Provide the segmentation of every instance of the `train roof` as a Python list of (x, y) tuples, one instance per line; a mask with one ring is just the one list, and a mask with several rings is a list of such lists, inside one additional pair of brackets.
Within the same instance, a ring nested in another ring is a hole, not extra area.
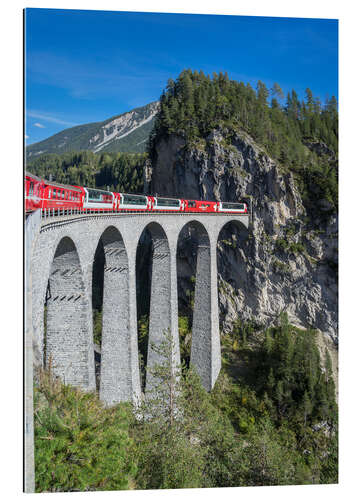
[(117, 192), (113, 191), (117, 194), (122, 195), (138, 196), (140, 196), (147, 197), (152, 195), (149, 195), (141, 193), (133, 193), (121, 192)]
[(26, 172), (25, 170), (25, 177), (29, 177), (37, 181), (42, 182), (42, 179), (39, 177), (35, 175), (30, 172)]
[(29, 172), (25, 172), (25, 176), (28, 177), (32, 178), (38, 181), (43, 181), (46, 186), (52, 186), (57, 187), (61, 189), (66, 189), (73, 190), (78, 192), (82, 192), (82, 188), (77, 186), (61, 184), (53, 181), (49, 181), (45, 179), (43, 179)]
[(83, 187), (84, 191), (85, 190), (97, 191), (109, 194), (113, 194), (113, 192), (111, 191), (106, 190), (99, 188), (87, 187)]
[(62, 189), (66, 189), (79, 192), (82, 192), (82, 188), (75, 186), (69, 185), (65, 185), (51, 181), (47, 181), (46, 179), (43, 179), (45, 185), (47, 186), (51, 186), (56, 187)]

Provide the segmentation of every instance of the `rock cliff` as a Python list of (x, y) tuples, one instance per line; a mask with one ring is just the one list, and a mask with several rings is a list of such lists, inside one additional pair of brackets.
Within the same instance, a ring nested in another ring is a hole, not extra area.
[[(174, 134), (157, 142), (151, 169), (146, 169), (146, 183), (151, 192), (163, 195), (197, 199), (236, 201), (246, 200), (250, 204), (252, 212), (251, 228), (248, 234), (240, 234), (234, 227), (223, 230), (220, 236), (218, 247), (219, 303), (222, 331), (229, 332), (237, 319), (252, 320), (265, 326), (274, 322), (282, 311), (286, 311), (291, 323), (301, 327), (312, 327), (321, 331), (326, 339), (337, 343), (337, 215), (308, 217), (292, 173), (281, 169), (247, 133), (216, 130), (206, 140), (189, 147), (184, 139)], [(185, 301), (185, 290), (189, 285), (189, 278), (194, 272), (194, 259), (190, 253), (192, 249), (180, 247), (179, 255), (179, 293), (181, 301)]]

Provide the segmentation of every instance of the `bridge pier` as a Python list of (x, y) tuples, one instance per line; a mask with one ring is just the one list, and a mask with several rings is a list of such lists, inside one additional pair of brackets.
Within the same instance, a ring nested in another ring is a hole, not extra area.
[(126, 401), (131, 401), (136, 405), (140, 403), (142, 392), (140, 379), (139, 364), (138, 339), (137, 326), (137, 307), (136, 284), (136, 244), (128, 248), (129, 280), (129, 291), (128, 295), (129, 301), (129, 375), (128, 383), (129, 381), (128, 393), (130, 396)]
[(211, 294), (210, 298), (211, 302), (211, 364), (210, 368), (211, 378), (211, 385), (210, 390), (212, 390), (219, 375), (221, 368), (221, 346), (220, 342), (219, 319), (218, 294), (218, 283), (217, 260), (217, 238), (211, 237), (211, 246), (210, 251), (211, 255), (210, 272)]
[(85, 390), (95, 390), (93, 342), (91, 328), (91, 322), (89, 317), (90, 311), (88, 296), (84, 283), (84, 279), (77, 252), (72, 240), (65, 236), (59, 243), (52, 263), (49, 280), (49, 287), (47, 293), (47, 328), (44, 346), (46, 365), (52, 364), (54, 374), (58, 376), (68, 384), (79, 387)]
[(220, 370), (220, 348), (219, 327), (217, 318), (218, 312), (217, 282), (216, 259), (216, 250), (214, 245), (210, 243), (208, 236), (201, 233), (199, 237), (199, 241), (197, 249), (197, 260), (192, 331), (191, 358), (190, 362), (195, 368), (201, 380), (203, 387), (208, 391), (212, 390)]
[(153, 224), (148, 227), (152, 235), (153, 243), (151, 290), (150, 308), (149, 331), (146, 384), (145, 392), (151, 392), (155, 387), (155, 380), (151, 372), (155, 366), (167, 362), (156, 350), (164, 340), (166, 336), (170, 335), (172, 339), (171, 352), (171, 364), (173, 372), (177, 371), (180, 365), (177, 308), (176, 262), (176, 253), (173, 254), (170, 250), (170, 246), (167, 237), (159, 225)]
[(130, 365), (130, 345), (129, 340), (130, 336), (129, 305), (129, 279), (128, 258), (123, 240), (117, 229), (110, 226), (102, 235), (105, 258), (103, 292), (102, 331), (100, 386), (100, 399), (108, 405), (131, 400)]

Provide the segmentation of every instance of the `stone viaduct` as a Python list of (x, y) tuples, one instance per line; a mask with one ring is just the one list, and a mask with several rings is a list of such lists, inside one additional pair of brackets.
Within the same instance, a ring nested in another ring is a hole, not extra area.
[[(241, 228), (248, 228), (248, 216), (212, 214), (76, 214), (47, 218), (39, 210), (27, 218), (25, 236), (25, 491), (34, 491), (33, 462), (32, 365), (43, 365), (51, 359), (54, 373), (61, 377), (64, 382), (90, 391), (96, 389), (92, 318), (92, 280), (94, 256), (101, 239), (105, 257), (103, 292), (101, 366), (99, 395), (104, 404), (111, 405), (123, 401), (139, 402), (143, 389), (140, 384), (137, 326), (136, 255), (140, 237), (146, 228), (150, 232), (153, 243), (149, 330), (149, 342), (147, 362), (148, 369), (158, 361), (157, 354), (149, 345), (161, 343), (165, 331), (170, 331), (173, 338), (172, 358), (175, 365), (180, 363), (178, 320), (176, 253), (180, 235), (187, 226), (193, 229), (198, 240), (191, 352), (191, 362), (195, 367), (207, 391), (213, 388), (221, 367), (218, 302), (216, 246), (220, 232), (227, 223), (232, 222)], [(146, 389), (152, 387), (153, 382), (148, 375)]]

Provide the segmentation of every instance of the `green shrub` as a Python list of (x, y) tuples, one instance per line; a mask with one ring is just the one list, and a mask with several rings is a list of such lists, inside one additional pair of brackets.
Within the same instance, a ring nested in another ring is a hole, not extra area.
[(105, 409), (96, 396), (62, 384), (53, 378), (51, 372), (42, 372), (39, 376), (39, 384), (35, 387), (34, 408), (35, 440), (35, 475), (37, 492), (115, 490), (127, 489), (132, 486), (136, 467), (133, 451), (133, 442), (129, 435), (130, 412), (127, 407), (121, 406)]

